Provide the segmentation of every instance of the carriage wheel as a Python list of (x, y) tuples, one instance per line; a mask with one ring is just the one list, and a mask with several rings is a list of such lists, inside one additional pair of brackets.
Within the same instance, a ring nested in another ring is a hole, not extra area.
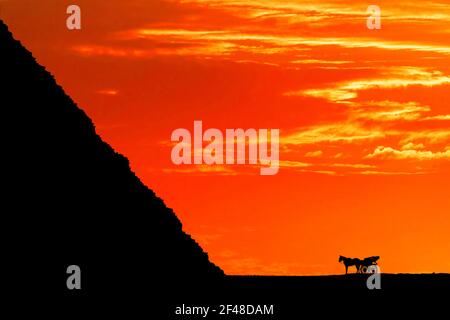
[(366, 273), (368, 272), (368, 267), (367, 266), (363, 266), (362, 268), (361, 266), (361, 272), (365, 274)]

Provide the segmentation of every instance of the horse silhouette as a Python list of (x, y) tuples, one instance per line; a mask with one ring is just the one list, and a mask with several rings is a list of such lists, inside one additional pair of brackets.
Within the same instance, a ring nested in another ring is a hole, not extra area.
[(353, 266), (355, 266), (356, 270), (356, 273), (366, 273), (370, 265), (377, 265), (377, 261), (381, 258), (378, 256), (373, 256), (362, 259), (362, 260), (358, 258), (350, 258), (340, 255), (339, 258), (339, 263), (343, 262), (345, 266), (346, 270), (346, 274), (348, 274), (348, 267)]
[(343, 262), (345, 266), (346, 270), (346, 275), (348, 272), (348, 267), (351, 266), (355, 266), (358, 274), (360, 272), (361, 264), (361, 260), (357, 258), (350, 258), (340, 255), (339, 258), (339, 262)]

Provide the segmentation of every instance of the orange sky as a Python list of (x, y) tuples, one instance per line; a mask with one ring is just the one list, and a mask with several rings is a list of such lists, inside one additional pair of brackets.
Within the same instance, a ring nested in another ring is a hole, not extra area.
[[(338, 254), (361, 257), (380, 254), (381, 272), (450, 272), (450, 109), (448, 105), (450, 84), (450, 1), (376, 1), (383, 14), (381, 31), (366, 29), (367, 2), (270, 0), (204, 0), (62, 1), (0, 0), (0, 14), (14, 34), (57, 79), (66, 91), (93, 120), (101, 136), (117, 150), (128, 157), (136, 174), (175, 210), (185, 228), (209, 253), (212, 260), (230, 274), (322, 274), (341, 273), (344, 268), (337, 263)], [(247, 166), (197, 167), (177, 167), (170, 162), (170, 133), (177, 128), (192, 128), (194, 120), (202, 120), (204, 128), (280, 128), (280, 172), (274, 176), (260, 176), (259, 171)], [(69, 4), (79, 4), (82, 11), (82, 31), (68, 31), (65, 25), (66, 9)]]

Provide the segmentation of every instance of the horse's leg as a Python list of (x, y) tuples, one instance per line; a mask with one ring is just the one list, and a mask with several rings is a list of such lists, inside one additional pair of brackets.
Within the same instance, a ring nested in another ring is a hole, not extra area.
[(348, 272), (348, 266), (349, 265), (345, 264), (346, 272), (345, 274), (349, 273)]

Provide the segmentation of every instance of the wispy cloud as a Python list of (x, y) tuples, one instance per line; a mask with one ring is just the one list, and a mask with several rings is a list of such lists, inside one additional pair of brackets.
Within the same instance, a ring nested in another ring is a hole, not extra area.
[(238, 173), (232, 166), (218, 165), (210, 166), (212, 165), (197, 165), (193, 166), (176, 168), (164, 168), (161, 170), (165, 173), (180, 173), (185, 174), (202, 175), (206, 174), (211, 175), (209, 174), (226, 175), (237, 175)]
[(311, 89), (287, 92), (284, 94), (288, 96), (303, 95), (318, 98), (324, 98), (334, 102), (346, 102), (357, 97), (359, 91), (374, 89), (388, 89), (412, 86), (419, 86), (432, 87), (450, 83), (450, 77), (437, 70), (431, 71), (418, 67), (409, 67), (391, 67), (382, 69), (381, 73), (378, 78), (371, 78), (359, 80), (353, 80), (337, 84), (333, 87), (320, 89)]
[(324, 142), (333, 143), (351, 143), (357, 141), (361, 141), (384, 138), (387, 134), (382, 130), (373, 130), (367, 129), (355, 123), (338, 123), (334, 124), (328, 124), (320, 125), (299, 129), (287, 136), (281, 138), (281, 144), (294, 145), (300, 145), (315, 144)]
[(371, 154), (367, 155), (367, 158), (378, 158), (387, 159), (391, 158), (398, 159), (414, 159), (423, 160), (446, 159), (450, 159), (450, 148), (444, 151), (440, 151), (436, 152), (422, 150), (406, 149), (398, 150), (390, 147), (378, 146)]

